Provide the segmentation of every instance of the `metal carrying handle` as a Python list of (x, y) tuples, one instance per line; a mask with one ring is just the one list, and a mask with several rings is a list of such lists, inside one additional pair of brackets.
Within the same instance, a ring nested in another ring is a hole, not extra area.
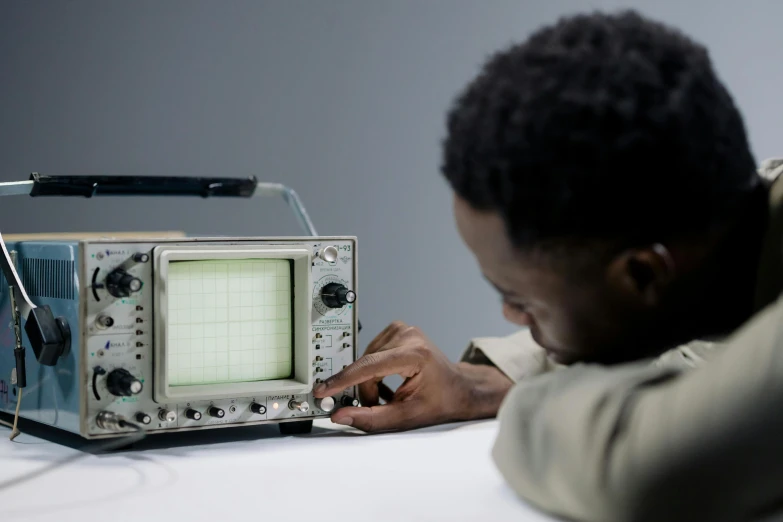
[(204, 198), (213, 197), (235, 197), (244, 198), (278, 196), (282, 197), (292, 210), (305, 234), (314, 237), (318, 235), (314, 226), (296, 192), (283, 184), (257, 181), (256, 177), (236, 178), (113, 176), (94, 175), (82, 176), (49, 176), (33, 173), (28, 181), (8, 182), (0, 183), (0, 196), (28, 195), (32, 197), (62, 196), (77, 196), (89, 198), (96, 196), (195, 196)]
[[(236, 197), (245, 198), (275, 196), (281, 196), (293, 212), (306, 235), (317, 238), (317, 232), (303, 204), (294, 190), (282, 184), (257, 181), (257, 177), (239, 178), (104, 176), (100, 175), (74, 176), (47, 176), (32, 172), (29, 181), (0, 182), (0, 196), (28, 195), (32, 197), (62, 196), (76, 196), (90, 198), (96, 196), (196, 196), (204, 198), (213, 197)], [(0, 268), (13, 291), (21, 316), (27, 317), (25, 328), (35, 351), (40, 361), (45, 358), (52, 366), (62, 351), (63, 337), (60, 331), (64, 327), (58, 326), (48, 307), (37, 308), (27, 294), (0, 232)]]
[[(204, 198), (213, 197), (235, 197), (244, 198), (278, 196), (282, 197), (292, 210), (305, 234), (316, 237), (318, 234), (303, 204), (294, 190), (282, 184), (257, 181), (256, 177), (234, 178), (123, 176), (90, 175), (82, 176), (47, 176), (36, 173), (32, 173), (28, 181), (6, 182), (0, 183), (0, 196), (11, 196), (28, 195), (32, 197), (73, 196), (90, 198), (96, 196), (196, 196)], [(22, 315), (26, 317), (36, 307), (29, 298), (19, 277), (0, 232), (0, 247), (2, 251), (0, 258), (0, 266), (8, 282), (13, 285)]]

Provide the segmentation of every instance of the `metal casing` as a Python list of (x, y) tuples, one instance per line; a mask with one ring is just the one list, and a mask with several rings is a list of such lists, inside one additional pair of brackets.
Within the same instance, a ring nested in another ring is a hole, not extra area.
[[(340, 282), (358, 293), (356, 237), (244, 238), (140, 238), (94, 239), (81, 241), (45, 240), (11, 242), (8, 248), (17, 252), (18, 270), (35, 305), (49, 305), (55, 316), (65, 317), (72, 329), (72, 351), (52, 368), (38, 365), (31, 351), (27, 350), (27, 383), (21, 408), (21, 416), (93, 439), (121, 435), (96, 426), (97, 413), (108, 410), (135, 422), (138, 414), (147, 414), (153, 421), (143, 427), (149, 434), (313, 419), (330, 415), (316, 407), (311, 391), (314, 384), (356, 360), (357, 303), (330, 310), (320, 300), (320, 289), (330, 282)], [(155, 392), (166, 355), (161, 350), (160, 332), (165, 330), (165, 316), (159, 308), (166, 291), (165, 277), (161, 278), (161, 252), (206, 251), (238, 252), (276, 250), (299, 264), (295, 297), (298, 305), (307, 300), (307, 310), (295, 304), (295, 365), (297, 386), (276, 386), (268, 380), (264, 386), (227, 393), (225, 388), (211, 395), (208, 388), (179, 398)], [(14, 364), (8, 288), (0, 288), (0, 411), (13, 412), (16, 402), (11, 376)], [(122, 268), (145, 283), (141, 291), (126, 298), (116, 298), (97, 287), (116, 268)], [(107, 389), (106, 376), (120, 367), (143, 381), (143, 390), (135, 396), (114, 396)], [(317, 256), (326, 245), (338, 248), (339, 257), (332, 263)], [(307, 411), (292, 410), (287, 406), (291, 400), (310, 403)], [(201, 412), (201, 420), (193, 420), (185, 414), (190, 408)], [(226, 414), (219, 418), (208, 415), (209, 408), (219, 408)], [(132, 260), (137, 253), (150, 256), (145, 264)], [(113, 324), (107, 328), (97, 319), (109, 315)], [(264, 404), (265, 414), (251, 411), (251, 405)], [(164, 420), (173, 412), (176, 421)], [(339, 408), (341, 397), (334, 397)], [(353, 397), (355, 389), (345, 393)]]

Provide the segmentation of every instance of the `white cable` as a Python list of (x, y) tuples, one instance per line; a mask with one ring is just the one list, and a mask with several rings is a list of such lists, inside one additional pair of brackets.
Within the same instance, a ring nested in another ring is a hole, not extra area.
[(22, 393), (23, 389), (18, 387), (17, 402), (11, 434), (10, 434), (9, 438), (12, 442), (20, 433), (17, 427), (19, 418), (20, 408), (22, 397)]

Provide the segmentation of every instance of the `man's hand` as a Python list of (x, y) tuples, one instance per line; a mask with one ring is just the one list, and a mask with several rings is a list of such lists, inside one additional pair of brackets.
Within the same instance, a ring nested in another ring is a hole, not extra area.
[[(403, 430), (450, 422), (492, 417), (496, 415), (503, 398), (514, 383), (495, 367), (462, 363), (454, 364), (418, 329), (396, 321), (390, 325), (370, 343), (364, 356), (314, 389), (314, 397), (321, 398), (336, 394), (351, 386), (358, 385), (362, 407), (339, 408), (332, 416), (332, 421), (339, 424), (350, 425), (367, 432)], [(405, 377), (404, 383), (394, 392), (382, 382), (383, 378), (395, 374)]]

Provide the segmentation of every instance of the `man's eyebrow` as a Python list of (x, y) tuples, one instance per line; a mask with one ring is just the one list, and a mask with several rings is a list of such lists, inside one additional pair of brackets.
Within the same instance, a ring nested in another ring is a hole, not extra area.
[(509, 290), (506, 290), (500, 287), (485, 275), (483, 275), (483, 278), (497, 291), (501, 294), (508, 297), (517, 297), (516, 293), (513, 292)]

